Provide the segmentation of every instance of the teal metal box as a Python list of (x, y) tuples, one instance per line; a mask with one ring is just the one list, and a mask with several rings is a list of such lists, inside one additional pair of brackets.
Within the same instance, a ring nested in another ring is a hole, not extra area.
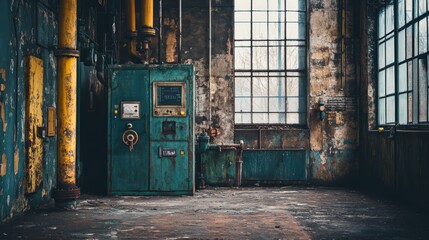
[(108, 193), (118, 195), (191, 195), (195, 193), (194, 170), (194, 73), (192, 65), (112, 65), (109, 69), (108, 114)]

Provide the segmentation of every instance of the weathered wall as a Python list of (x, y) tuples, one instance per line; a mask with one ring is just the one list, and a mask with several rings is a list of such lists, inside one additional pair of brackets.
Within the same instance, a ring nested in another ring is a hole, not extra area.
[(420, 207), (428, 209), (427, 203), (429, 200), (429, 179), (425, 171), (429, 167), (426, 159), (429, 154), (429, 132), (425, 129), (411, 129), (404, 126), (399, 126), (392, 135), (390, 131), (380, 132), (377, 131), (376, 119), (376, 89), (377, 75), (376, 62), (377, 36), (376, 29), (377, 10), (374, 5), (369, 5), (363, 0), (359, 6), (361, 18), (360, 36), (361, 42), (360, 49), (361, 55), (360, 62), (361, 60), (360, 97), (359, 99), (361, 107), (359, 112), (360, 118), (360, 130), (359, 137), (360, 141), (359, 152), (359, 184), (362, 189), (398, 197)]
[[(357, 97), (356, 65), (357, 61), (355, 48), (358, 25), (355, 21), (358, 17), (355, 1), (347, 1), (346, 12), (345, 59), (346, 67), (342, 72), (341, 63), (341, 22), (338, 1), (328, 0), (309, 0), (309, 15), (309, 104), (308, 123), (310, 131), (310, 179), (323, 182), (339, 182), (345, 185), (352, 175), (357, 159), (358, 134)], [(321, 121), (318, 109), (319, 100), (324, 101), (326, 108), (326, 117)], [(345, 75), (343, 87), (341, 78)]]
[[(209, 8), (208, 1), (183, 1), (182, 21), (183, 25), (182, 30), (182, 40), (181, 63), (193, 64), (195, 66), (196, 78), (196, 133), (199, 134), (202, 130), (210, 127), (214, 127), (218, 129), (218, 136), (215, 141), (218, 143), (227, 143), (233, 141), (234, 120), (233, 107), (234, 100), (233, 95), (233, 18), (234, 13), (233, 1), (222, 0), (212, 1), (212, 37), (211, 56), (209, 56)], [(168, 62), (178, 62), (178, 34), (179, 13), (177, 1), (164, 1), (164, 9), (163, 24), (164, 38), (163, 61)], [(211, 77), (209, 73), (209, 57), (211, 57)]]
[[(345, 45), (346, 53), (345, 84), (341, 90), (341, 64), (339, 12), (338, 1), (324, 0), (311, 0), (308, 7), (309, 23), (309, 37), (308, 108), (308, 129), (287, 127), (265, 128), (253, 130), (241, 129), (234, 130), (233, 107), (234, 103), (232, 78), (233, 72), (232, 60), (233, 56), (233, 1), (213, 1), (212, 22), (212, 76), (209, 81), (209, 57), (208, 1), (183, 1), (183, 29), (182, 62), (194, 64), (196, 68), (196, 118), (197, 126), (196, 133), (210, 126), (218, 128), (220, 134), (216, 141), (217, 143), (244, 139), (248, 148), (255, 149), (304, 149), (310, 152), (307, 171), (308, 179), (330, 183), (350, 177), (357, 162), (358, 130), (357, 77), (356, 65), (358, 59), (355, 50), (358, 25), (355, 21), (358, 14), (355, 4), (349, 3), (347, 7), (347, 16)], [(178, 6), (176, 1), (164, 1), (164, 48), (163, 61), (176, 62), (178, 57)], [(321, 98), (327, 105), (326, 119), (320, 120), (317, 103)], [(329, 103), (338, 104), (330, 108)]]
[(36, 175), (42, 177), (41, 184), (36, 187), (36, 191), (30, 194), (25, 194), (25, 170), (27, 165), (25, 153), (25, 106), (26, 84), (24, 75), (25, 71), (24, 57), (31, 55), (43, 60), (44, 89), (43, 110), (43, 120), (46, 125), (47, 107), (51, 106), (55, 107), (56, 93), (56, 60), (53, 47), (57, 40), (57, 21), (55, 17), (55, 5), (47, 1), (12, 1), (1, 1), (0, 5), (1, 13), (2, 30), (0, 34), (0, 72), (4, 72), (5, 89), (1, 94), (1, 136), (0, 149), (2, 157), (0, 180), (0, 217), (2, 221), (10, 218), (17, 214), (21, 213), (29, 208), (34, 207), (50, 199), (50, 192), (55, 184), (56, 146), (56, 137), (47, 138), (43, 145), (43, 159), (42, 174)]

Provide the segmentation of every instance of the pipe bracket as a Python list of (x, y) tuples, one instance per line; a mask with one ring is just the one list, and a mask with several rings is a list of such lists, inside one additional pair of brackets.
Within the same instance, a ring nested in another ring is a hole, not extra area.
[(62, 49), (57, 49), (55, 53), (56, 56), (62, 56), (75, 57), (79, 57), (80, 53), (78, 50), (74, 49), (68, 49), (64, 48)]

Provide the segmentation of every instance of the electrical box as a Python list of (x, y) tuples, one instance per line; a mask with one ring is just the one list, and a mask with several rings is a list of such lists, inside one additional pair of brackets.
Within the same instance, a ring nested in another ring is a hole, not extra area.
[(109, 67), (108, 126), (108, 194), (123, 195), (191, 195), (195, 192), (194, 173), (194, 72), (192, 65), (114, 65)]

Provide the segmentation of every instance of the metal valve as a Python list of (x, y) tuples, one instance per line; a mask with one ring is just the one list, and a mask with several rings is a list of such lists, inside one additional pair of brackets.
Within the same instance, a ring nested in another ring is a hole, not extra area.
[(129, 150), (132, 151), (135, 144), (138, 142), (139, 138), (138, 133), (135, 131), (131, 129), (125, 130), (122, 136), (122, 139), (125, 145), (129, 146)]

